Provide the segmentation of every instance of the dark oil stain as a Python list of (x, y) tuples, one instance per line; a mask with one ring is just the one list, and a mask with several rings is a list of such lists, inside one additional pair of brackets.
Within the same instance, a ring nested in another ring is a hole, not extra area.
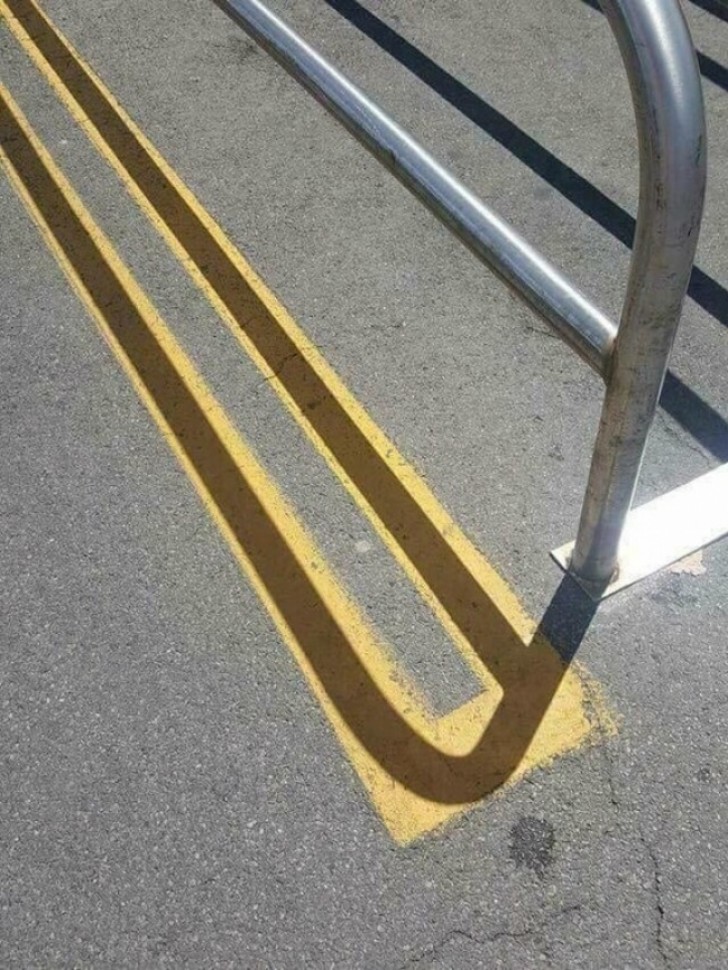
[(511, 838), (509, 849), (510, 856), (517, 868), (525, 867), (536, 873), (542, 879), (546, 870), (553, 863), (553, 853), (555, 842), (554, 828), (548, 821), (531, 816), (526, 816), (520, 818), (512, 827), (510, 832)]

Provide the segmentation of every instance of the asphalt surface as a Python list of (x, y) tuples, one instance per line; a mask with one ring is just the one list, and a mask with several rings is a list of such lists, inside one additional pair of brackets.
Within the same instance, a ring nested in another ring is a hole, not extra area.
[[(45, 0), (43, 8), (238, 247), (315, 345), (561, 651), (590, 671), (617, 731), (543, 765), (444, 826), (405, 845), (394, 842), (284, 638), (7, 179), (0, 179), (0, 414), (0, 604), (0, 965), (4, 968), (168, 967), (313, 968), (724, 968), (728, 962), (726, 540), (705, 549), (699, 569), (664, 571), (592, 610), (547, 554), (574, 534), (601, 400), (598, 381), (290, 79), (209, 2)], [(276, 0), (270, 4), (616, 318), (630, 262), (626, 236), (636, 209), (637, 165), (633, 117), (626, 82), (605, 18), (585, 3), (472, 2), (422, 4), (407, 0)], [(479, 694), (480, 684), (373, 528), (53, 92), (6, 25), (0, 22), (0, 78), (371, 623), (436, 713), (444, 714)], [(710, 141), (708, 198), (693, 283), (644, 471), (640, 499), (660, 494), (728, 460), (728, 248), (728, 29), (719, 4), (684, 4), (701, 58)]]

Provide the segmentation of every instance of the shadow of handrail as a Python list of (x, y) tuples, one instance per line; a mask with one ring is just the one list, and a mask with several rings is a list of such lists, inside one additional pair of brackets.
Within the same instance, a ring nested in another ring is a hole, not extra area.
[[(696, 54), (700, 71), (705, 78), (728, 92), (728, 68), (713, 59), (696, 48)], [(706, 9), (710, 6), (710, 12), (722, 19), (728, 19), (725, 10), (719, 12), (715, 9), (716, 5), (708, 0), (692, 0), (693, 3)], [(587, 6), (599, 13), (603, 13), (598, 0), (580, 0)]]
[(721, 2), (721, 0), (690, 0), (693, 4), (728, 24), (728, 7), (725, 2)]
[[(580, 210), (628, 248), (632, 248), (636, 224), (634, 217), (512, 121), (465, 85), (356, 0), (325, 0), (326, 3), (483, 131), (514, 155), (533, 172), (548, 183)], [(661, 407), (718, 460), (726, 462), (728, 455), (728, 422), (693, 390), (688, 388), (674, 373), (670, 372), (661, 397)], [(728, 290), (696, 266), (693, 270), (688, 290), (689, 296), (721, 324), (728, 327)], [(581, 0), (599, 10), (596, 0)]]
[[(443, 805), (457, 805), (478, 800), (508, 780), (517, 771), (566, 674), (596, 608), (565, 577), (533, 638), (526, 644), (481, 585), (411, 498), (410, 517), (401, 523), (410, 552), (429, 585), (503, 692), (499, 705), (472, 749), (461, 757), (445, 753), (417, 732), (391, 703), (360, 658), (355, 646), (261, 499), (258, 485), (250, 480), (225, 443), (196, 394), (158, 338), (145, 313), (107, 257), (97, 236), (87, 229), (59, 183), (14, 114), (0, 96), (0, 145), (47, 233), (83, 287), (185, 457), (199, 477), (234, 542), (238, 545), (311, 665), (331, 701), (357, 739), (388, 773), (410, 791)], [(405, 497), (393, 493), (382, 497), (401, 511)]]

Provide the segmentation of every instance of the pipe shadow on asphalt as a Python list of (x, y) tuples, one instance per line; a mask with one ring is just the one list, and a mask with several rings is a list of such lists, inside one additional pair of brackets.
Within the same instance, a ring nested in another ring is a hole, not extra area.
[(693, 4), (723, 21), (728, 23), (728, 5), (726, 5), (726, 0), (690, 0)]
[(383, 768), (407, 789), (445, 806), (477, 801), (507, 781), (517, 771), (566, 674), (595, 610), (569, 579), (564, 579), (530, 644), (523, 641), (486, 592), (395, 477), (371, 451), (355, 427), (348, 427), (334, 399), (319, 400), (316, 412), (327, 415), (329, 435), (349, 468), (358, 469), (360, 482), (416, 566), (502, 690), (501, 701), (475, 746), (461, 757), (444, 753), (408, 725), (370, 674), (290, 546), (210, 422), (202, 406), (150, 329), (144, 316), (71, 205), (11, 111), (0, 101), (0, 145), (54, 240), (77, 275), (217, 507), (236, 542), (241, 547), (350, 731)]
[[(728, 92), (728, 69), (724, 66), (699, 50), (696, 50), (697, 61), (703, 77)], [(720, 18), (726, 21), (726, 11), (720, 9), (718, 4), (709, 0), (692, 0), (693, 3)], [(580, 1), (598, 13), (604, 13), (598, 0), (582, 0)]]
[[(634, 217), (512, 121), (438, 64), (356, 0), (324, 0), (327, 4), (491, 138), (506, 149), (586, 215), (627, 247), (632, 248), (636, 224)], [(722, 463), (728, 462), (728, 422), (711, 405), (673, 373), (669, 372), (662, 392), (661, 407), (715, 458)], [(690, 280), (688, 295), (718, 322), (728, 327), (728, 289), (695, 265)], [(728, 71), (721, 67), (723, 84), (728, 90)], [(581, 0), (599, 11), (597, 0)]]

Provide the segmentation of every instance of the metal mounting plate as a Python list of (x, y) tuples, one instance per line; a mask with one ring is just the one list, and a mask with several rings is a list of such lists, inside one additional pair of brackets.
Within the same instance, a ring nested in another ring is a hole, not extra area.
[[(725, 464), (631, 511), (627, 519), (620, 547), (619, 572), (615, 580), (598, 594), (580, 583), (593, 600), (601, 600), (637, 582), (728, 534), (728, 464)], [(574, 541), (552, 551), (551, 555), (561, 567), (567, 571)]]

